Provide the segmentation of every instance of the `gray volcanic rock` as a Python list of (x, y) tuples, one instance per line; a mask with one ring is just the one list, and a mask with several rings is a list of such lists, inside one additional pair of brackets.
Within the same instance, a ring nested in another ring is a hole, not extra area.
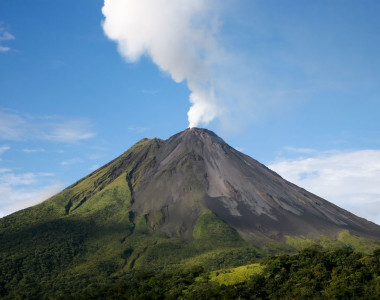
[[(286, 235), (307, 237), (315, 239), (323, 235), (335, 238), (338, 232), (346, 229), (366, 237), (380, 239), (380, 227), (345, 210), (285, 180), (277, 174), (255, 160), (229, 146), (217, 135), (207, 129), (191, 128), (177, 134), (165, 141), (156, 139), (143, 141), (151, 143), (148, 154), (143, 157), (145, 166), (137, 180), (142, 183), (133, 191), (134, 202), (131, 208), (136, 217), (144, 215), (148, 218), (159, 211), (163, 216), (157, 230), (173, 235), (179, 235), (187, 240), (191, 240), (194, 225), (201, 212), (206, 209), (210, 210), (226, 223), (238, 231), (245, 240), (253, 242), (268, 238), (282, 241)], [(139, 170), (138, 164), (134, 172)], [(149, 155), (149, 162), (145, 160)]]

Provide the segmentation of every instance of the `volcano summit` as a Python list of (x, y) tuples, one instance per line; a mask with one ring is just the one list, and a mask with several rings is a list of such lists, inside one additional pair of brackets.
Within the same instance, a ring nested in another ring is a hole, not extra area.
[[(255, 160), (231, 147), (215, 134), (207, 129), (189, 128), (167, 139), (142, 139), (119, 157), (42, 203), (0, 219), (0, 257), (4, 272), (0, 276), (0, 292), (12, 298), (12, 291), (25, 287), (35, 286), (37, 295), (39, 290), (57, 291), (50, 294), (58, 297), (69, 281), (79, 288), (91, 288), (93, 284), (117, 277), (134, 270), (157, 270), (181, 268), (198, 265), (213, 268), (228, 265), (246, 264), (270, 253), (290, 252), (295, 250), (293, 241), (322, 242), (330, 247), (354, 247), (363, 243), (377, 247), (380, 239), (380, 226), (358, 217), (291, 183)], [(87, 278), (78, 283), (77, 278)]]

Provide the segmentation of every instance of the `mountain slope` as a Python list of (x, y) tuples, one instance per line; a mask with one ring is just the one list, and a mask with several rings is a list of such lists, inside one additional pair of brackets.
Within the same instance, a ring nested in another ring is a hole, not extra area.
[[(157, 139), (143, 139), (119, 157), (71, 186), (39, 206), (38, 210), (43, 210), (36, 217), (45, 221), (50, 218), (69, 216), (81, 218), (85, 217), (97, 222), (121, 223), (132, 228), (143, 219), (151, 225), (151, 230), (167, 233), (172, 236), (178, 236), (188, 241), (192, 241), (194, 224), (203, 210), (209, 209), (230, 226), (236, 229), (244, 239), (254, 242), (256, 236), (265, 236), (282, 241), (286, 235), (295, 235), (316, 238), (323, 234), (334, 238), (343, 228), (367, 237), (380, 238), (380, 227), (354, 215), (287, 181), (263, 165), (234, 149), (213, 133), (205, 129), (192, 128), (184, 131), (164, 141)], [(16, 219), (35, 211), (36, 207), (18, 213)], [(28, 226), (29, 222), (37, 222), (35, 218), (22, 221), (23, 226)]]
[(283, 240), (284, 235), (300, 235), (316, 238), (322, 234), (332, 237), (344, 228), (362, 235), (379, 238), (379, 226), (358, 217), (288, 182), (258, 162), (234, 149), (213, 133), (207, 130), (194, 128), (186, 130), (165, 141), (159, 141), (157, 151), (142, 179), (144, 183), (136, 189), (135, 201), (131, 208), (139, 214), (162, 209), (165, 221), (160, 230), (174, 235), (173, 228), (180, 229), (182, 237), (191, 241), (192, 225), (199, 214), (199, 210), (209, 209), (215, 213), (225, 222), (237, 230), (244, 239), (253, 242), (262, 235), (279, 240)]
[[(346, 211), (288, 182), (262, 164), (230, 147), (220, 138), (209, 130), (193, 128), (179, 133), (166, 140), (154, 139), (143, 139), (117, 158), (41, 204), (15, 213), (0, 220), (0, 261), (2, 268), (0, 276), (0, 297), (17, 298), (25, 292), (43, 299), (46, 292), (57, 297), (71, 295), (82, 289), (94, 290), (132, 270), (155, 270), (183, 268), (199, 265), (209, 268), (240, 265), (253, 262), (267, 254), (293, 251), (286, 241), (293, 245), (318, 240), (330, 245), (347, 246), (364, 242), (368, 238), (380, 240), (380, 227)], [(372, 241), (368, 250), (378, 246), (378, 242)], [(352, 233), (361, 237), (353, 238)]]

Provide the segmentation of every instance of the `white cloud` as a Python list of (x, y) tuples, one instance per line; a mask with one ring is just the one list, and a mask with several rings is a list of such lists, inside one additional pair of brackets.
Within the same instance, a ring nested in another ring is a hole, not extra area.
[(41, 148), (37, 148), (39, 149), (23, 149), (22, 151), (26, 153), (32, 153), (41, 152), (45, 152), (45, 149)]
[(0, 217), (7, 215), (19, 210), (39, 203), (54, 195), (62, 189), (62, 184), (56, 182), (54, 183), (47, 183), (41, 186), (41, 182), (44, 182), (45, 178), (53, 176), (55, 174), (47, 173), (24, 173), (18, 174), (14, 173), (9, 169), (3, 169), (4, 173), (0, 171)]
[(8, 150), (12, 149), (8, 146), (4, 145), (2, 146), (0, 146), (0, 154), (2, 154)]
[(380, 191), (380, 150), (362, 150), (358, 151), (344, 152), (333, 151), (327, 152), (307, 158), (293, 159), (289, 160), (283, 159), (269, 164), (269, 168), (278, 173), (286, 179), (358, 215), (380, 224)]
[(2, 28), (0, 28), (0, 41), (6, 41), (15, 39), (15, 37), (4, 29)]
[(10, 47), (2, 46), (1, 43), (5, 41), (7, 41), (14, 40), (15, 38), (14, 36), (4, 29), (5, 28), (0, 27), (0, 52), (7, 52), (11, 50), (11, 48)]
[(0, 46), (0, 52), (7, 52), (11, 49), (9, 47)]
[(30, 185), (36, 183), (36, 179), (38, 175), (34, 173), (28, 173), (18, 174), (6, 172), (0, 178), (2, 180), (0, 180), (3, 186), (11, 186), (26, 185)]
[(89, 121), (85, 120), (71, 119), (64, 119), (56, 116), (48, 117), (34, 117), (6, 112), (0, 110), (0, 140), (11, 140), (15, 141), (26, 140), (43, 140), (67, 143), (76, 143), (82, 140), (91, 138), (96, 135), (91, 129), (91, 125)]
[(26, 135), (28, 128), (29, 128), (28, 123), (25, 119), (15, 114), (11, 113), (6, 113), (0, 110), (0, 139), (5, 140), (19, 140)]
[(86, 121), (80, 120), (68, 120), (63, 122), (53, 123), (51, 124), (52, 128), (49, 132), (46, 132), (44, 138), (47, 140), (62, 142), (74, 143), (76, 142), (94, 137), (95, 135), (94, 133), (89, 131), (90, 124)]
[(5, 187), (0, 186), (0, 193), (2, 194), (0, 198), (0, 218), (10, 214), (22, 209), (38, 204), (51, 197), (61, 191), (63, 187), (61, 183), (56, 183), (51, 185), (46, 186), (40, 189), (28, 188), (20, 188), (18, 189), (9, 187)]
[(72, 158), (74, 159), (65, 160), (67, 161), (62, 161), (60, 164), (63, 166), (67, 166), (76, 164), (84, 162), (83, 161), (83, 160), (79, 158)]

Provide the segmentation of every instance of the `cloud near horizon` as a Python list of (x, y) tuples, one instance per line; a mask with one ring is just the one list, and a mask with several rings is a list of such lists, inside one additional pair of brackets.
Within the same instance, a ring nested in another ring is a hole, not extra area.
[(163, 71), (168, 73), (175, 82), (186, 81), (187, 85), (191, 92), (189, 99), (191, 106), (188, 112), (189, 127), (194, 127), (200, 124), (207, 124), (216, 118), (224, 119), (226, 115), (226, 97), (224, 91), (226, 83), (223, 77), (228, 76), (228, 64), (232, 57), (224, 51), (222, 46), (218, 41), (220, 25), (219, 18), (224, 6), (220, 2), (209, 0), (195, 0), (191, 1), (177, 0), (105, 0), (102, 10), (104, 16), (103, 29), (108, 38), (117, 42), (120, 54), (129, 62), (135, 62), (145, 55), (151, 58), (154, 63)]
[(0, 218), (25, 208), (38, 204), (59, 192), (64, 186), (58, 182), (53, 182), (46, 180), (55, 174), (45, 173), (16, 173), (9, 169), (3, 169), (2, 173), (0, 169)]
[(284, 178), (329, 201), (358, 215), (374, 222), (380, 225), (380, 150), (361, 150), (348, 152), (332, 151), (318, 154), (314, 154), (310, 157), (294, 159), (280, 159), (268, 165), (269, 168), (280, 174)]
[(57, 116), (43, 117), (34, 117), (13, 113), (11, 113), (0, 110), (0, 140), (18, 141), (23, 140), (41, 140), (68, 143), (74, 143), (94, 137), (95, 133), (91, 129), (91, 124), (88, 120), (82, 119), (65, 119)]

